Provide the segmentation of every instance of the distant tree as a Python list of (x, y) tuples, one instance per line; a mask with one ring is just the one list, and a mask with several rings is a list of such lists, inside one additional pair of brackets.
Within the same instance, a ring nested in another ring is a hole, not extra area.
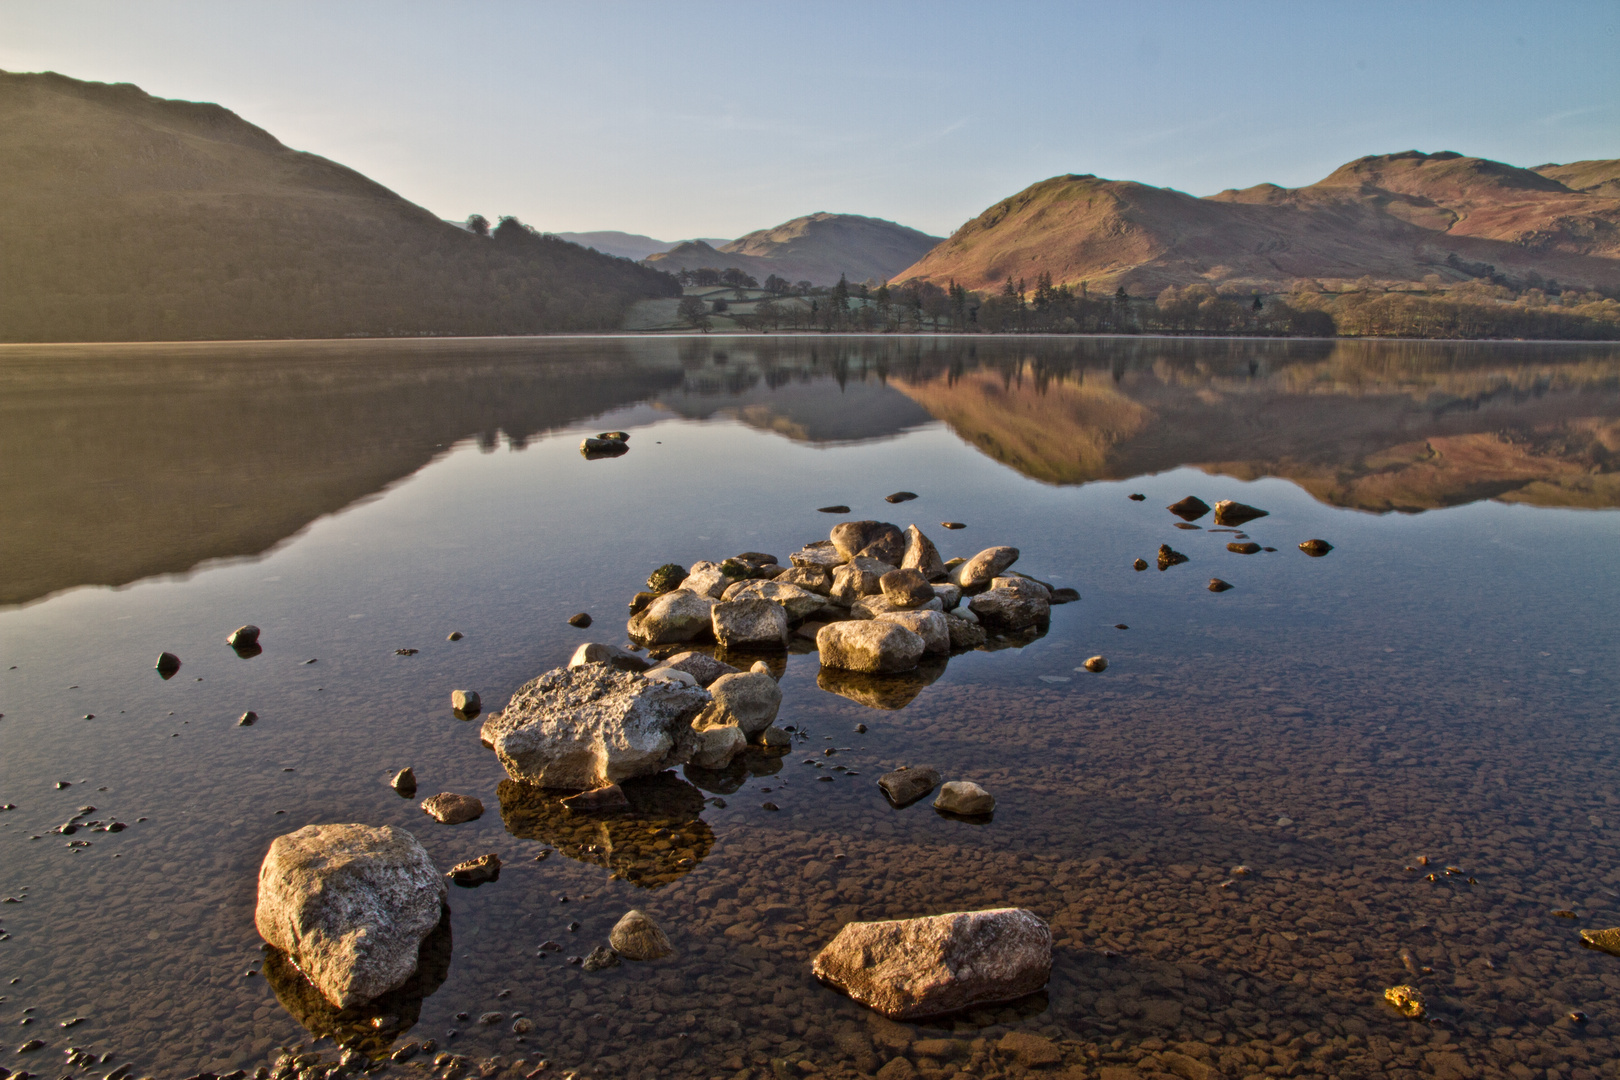
[(721, 283), (721, 276), (719, 270), (712, 268), (700, 268), (693, 271), (693, 283), (700, 286), (713, 286)]
[(795, 290), (801, 295), (810, 295), (813, 289), (813, 284), (808, 280), (801, 280), (795, 283)]
[(720, 283), (741, 287), (748, 276), (740, 269), (734, 267), (727, 268), (720, 273)]
[(717, 314), (726, 312), (729, 308), (728, 301), (723, 298), (717, 298), (712, 301), (712, 311)]
[(707, 331), (710, 325), (708, 314), (708, 306), (700, 297), (692, 296), (686, 296), (680, 302), (676, 311), (679, 317), (694, 328)]
[(1259, 312), (1263, 310), (1263, 305), (1259, 294), (1257, 293), (1253, 295), (1252, 310), (1255, 312)]
[(763, 300), (755, 306), (754, 316), (761, 328), (777, 328), (782, 313), (775, 303), (769, 300)]
[(772, 274), (765, 279), (764, 289), (772, 294), (779, 295), (786, 293), (792, 288), (791, 283), (778, 275)]
[(474, 213), (466, 219), (466, 226), (468, 230), (477, 235), (488, 236), (490, 231), (490, 221), (482, 215)]

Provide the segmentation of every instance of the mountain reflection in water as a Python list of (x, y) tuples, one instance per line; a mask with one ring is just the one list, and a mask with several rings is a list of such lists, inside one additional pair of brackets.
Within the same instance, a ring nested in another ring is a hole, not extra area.
[(1242, 478), (1284, 476), (1327, 503), (1373, 511), (1418, 511), (1488, 498), (1551, 506), (1614, 507), (1620, 498), (1620, 350), (1604, 345), (1105, 338), (841, 338), (769, 336), (6, 347), (0, 353), (0, 516), (0, 604), (23, 603), (78, 584), (120, 585), (155, 574), (185, 572), (208, 559), (260, 555), (318, 518), (382, 491), (464, 438), (521, 449), (528, 440), (617, 408), (647, 401), (675, 418), (726, 418), (814, 445), (880, 440), (938, 419), (985, 454), (1035, 479), (1063, 485), (1126, 478), (1185, 465)]

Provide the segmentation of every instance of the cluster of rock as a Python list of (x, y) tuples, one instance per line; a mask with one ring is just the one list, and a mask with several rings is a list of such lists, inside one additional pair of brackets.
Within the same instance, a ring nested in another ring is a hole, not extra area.
[(991, 547), (967, 559), (943, 560), (933, 542), (914, 524), (903, 531), (889, 522), (841, 521), (824, 541), (814, 542), (791, 554), (787, 566), (770, 554), (749, 551), (720, 562), (698, 562), (688, 569), (670, 563), (653, 572), (646, 590), (632, 598), (628, 633), (634, 642), (649, 647), (712, 641), (727, 649), (786, 649), (795, 630), (814, 641), (823, 667), (876, 674), (913, 670), (927, 654), (943, 655), (984, 644), (987, 630), (1021, 630), (1047, 623), (1052, 605), (1079, 599), (1074, 590), (1060, 589), (1009, 570), (1020, 554), (1015, 547)]

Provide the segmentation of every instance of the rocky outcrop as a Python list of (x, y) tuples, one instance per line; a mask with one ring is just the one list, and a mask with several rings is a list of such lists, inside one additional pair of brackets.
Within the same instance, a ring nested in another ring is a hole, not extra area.
[(404, 829), (349, 824), (310, 825), (274, 839), (260, 869), (255, 924), (263, 940), (283, 951), (330, 1003), (343, 1008), (364, 1003), (404, 984), (415, 971), (421, 944), (442, 918), (446, 893), (444, 881), (419, 843)]
[(925, 642), (921, 636), (899, 624), (885, 621), (849, 621), (828, 624), (818, 631), (816, 642), (822, 666), (871, 673), (903, 672), (916, 666), (925, 649)]
[(1050, 976), (1052, 936), (1046, 923), (1026, 910), (1005, 908), (904, 920), (848, 923), (814, 960), (812, 970), (817, 977), (891, 1019), (909, 1021), (947, 1014), (975, 1006), (1014, 1000), (1044, 988)]
[(681, 643), (708, 636), (711, 629), (711, 610), (714, 600), (683, 587), (660, 596), (628, 621), (628, 633), (633, 640), (644, 645), (655, 645)]
[(634, 777), (651, 775), (681, 762), (690, 749), (690, 722), (711, 700), (709, 692), (674, 681), (658, 682), (600, 665), (550, 671), (517, 690), (491, 734), (492, 749), (512, 779), (544, 787), (574, 789), (595, 788)]

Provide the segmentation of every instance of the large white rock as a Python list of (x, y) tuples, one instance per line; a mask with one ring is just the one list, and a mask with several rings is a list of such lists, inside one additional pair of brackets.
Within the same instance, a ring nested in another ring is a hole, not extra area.
[(779, 685), (767, 670), (725, 675), (714, 681), (709, 688), (712, 700), (692, 723), (694, 731), (719, 726), (735, 726), (751, 739), (766, 730), (776, 719), (783, 696)]
[(661, 595), (650, 603), (647, 608), (629, 620), (628, 631), (633, 639), (645, 645), (653, 645), (686, 642), (707, 634), (711, 627), (710, 609), (715, 605), (712, 599), (684, 588)]
[(1051, 968), (1051, 931), (1046, 923), (1027, 910), (1004, 908), (894, 921), (849, 923), (813, 960), (813, 974), (847, 993), (851, 998), (895, 1020), (914, 1020), (947, 1014), (975, 1006), (1011, 1001), (1040, 990), (1048, 982)]
[(701, 561), (693, 565), (686, 578), (681, 584), (682, 589), (713, 599), (720, 599), (726, 588), (739, 579), (725, 574), (718, 563)]
[[(790, 622), (799, 622), (820, 609), (827, 602), (824, 596), (779, 579), (775, 580), (753, 580), (736, 583), (727, 589), (724, 598), (728, 602), (741, 599), (763, 599), (782, 607)], [(804, 571), (789, 571), (785, 573), (801, 573)]]
[(787, 614), (782, 607), (770, 601), (753, 597), (717, 603), (711, 610), (712, 630), (716, 640), (725, 648), (785, 648), (789, 639), (789, 623)]
[(690, 722), (711, 701), (708, 691), (676, 681), (656, 682), (594, 663), (581, 668), (552, 670), (522, 686), (513, 696), (490, 735), (494, 751), (511, 779), (550, 788), (588, 789), (656, 773), (683, 762), (692, 750)]
[(965, 589), (975, 588), (987, 584), (1016, 561), (1019, 555), (1018, 548), (1007, 546), (987, 548), (949, 571), (949, 581)]
[(845, 621), (825, 625), (818, 631), (816, 641), (822, 666), (862, 672), (877, 673), (901, 672), (915, 668), (926, 647), (922, 637), (901, 625), (884, 621)]
[(344, 1008), (366, 1002), (404, 984), (416, 969), (420, 944), (440, 921), (446, 893), (445, 882), (416, 838), (403, 829), (352, 824), (311, 825), (274, 839), (260, 867), (255, 924), (265, 941), (286, 953), (293, 963), (334, 1006)]
[(875, 619), (894, 623), (904, 627), (923, 638), (925, 653), (949, 653), (951, 648), (949, 628), (943, 614), (935, 610), (888, 611), (877, 615)]

